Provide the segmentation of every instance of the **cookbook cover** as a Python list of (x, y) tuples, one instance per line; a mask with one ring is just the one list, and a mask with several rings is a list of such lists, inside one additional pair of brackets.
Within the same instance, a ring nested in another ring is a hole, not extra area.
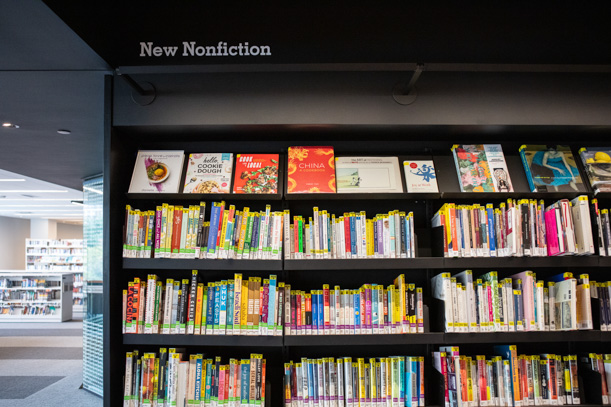
[(335, 174), (334, 149), (329, 146), (294, 146), (288, 148), (288, 166), (287, 193), (336, 193)]
[(233, 153), (194, 153), (189, 155), (186, 172), (183, 193), (230, 193), (230, 186), (233, 164)]
[(179, 188), (182, 172), (184, 157), (184, 151), (171, 150), (169, 151), (139, 151), (134, 168), (128, 193), (177, 193)]
[(236, 157), (233, 193), (246, 194), (274, 194), (278, 193), (278, 170), (279, 154), (237, 154)]

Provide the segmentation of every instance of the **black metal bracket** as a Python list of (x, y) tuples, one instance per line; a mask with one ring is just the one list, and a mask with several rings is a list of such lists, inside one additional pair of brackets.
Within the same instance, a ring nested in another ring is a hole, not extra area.
[(399, 82), (393, 89), (393, 97), (395, 101), (399, 104), (403, 105), (407, 105), (411, 104), (416, 100), (417, 96), (417, 91), (415, 85), (419, 78), (425, 67), (423, 63), (417, 63), (416, 68), (413, 73), (411, 79), (407, 83), (404, 81)]
[(156, 90), (153, 84), (146, 82), (139, 83), (134, 80), (129, 74), (123, 74), (117, 69), (116, 71), (117, 75), (121, 77), (128, 84), (132, 90), (132, 94), (131, 94), (133, 102), (141, 106), (145, 106), (151, 104), (155, 100), (156, 96)]

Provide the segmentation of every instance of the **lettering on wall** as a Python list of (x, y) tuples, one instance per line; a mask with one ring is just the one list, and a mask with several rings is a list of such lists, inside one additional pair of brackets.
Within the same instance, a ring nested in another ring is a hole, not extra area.
[(235, 44), (229, 44), (223, 41), (219, 41), (217, 45), (201, 45), (194, 41), (184, 41), (179, 45), (157, 45), (153, 42), (139, 42), (140, 50), (139, 56), (148, 58), (151, 57), (239, 57), (262, 56), (272, 56), (270, 45), (252, 45), (247, 42), (242, 42)]

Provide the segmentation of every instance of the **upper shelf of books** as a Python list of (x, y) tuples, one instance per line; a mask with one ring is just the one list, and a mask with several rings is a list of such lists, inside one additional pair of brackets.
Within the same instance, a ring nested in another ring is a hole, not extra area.
[(456, 144), (444, 154), (412, 155), (345, 155), (335, 150), (333, 146), (290, 146), (287, 153), (249, 154), (235, 152), (213, 153), (187, 152), (180, 150), (151, 150), (138, 152), (127, 197), (136, 200), (154, 200), (158, 198), (173, 200), (198, 201), (207, 199), (222, 200), (334, 200), (357, 199), (387, 200), (420, 199), (440, 199), (573, 198), (580, 195), (605, 197), (611, 194), (611, 148), (582, 148), (575, 152), (565, 145), (523, 145), (516, 151), (504, 151), (500, 144)]

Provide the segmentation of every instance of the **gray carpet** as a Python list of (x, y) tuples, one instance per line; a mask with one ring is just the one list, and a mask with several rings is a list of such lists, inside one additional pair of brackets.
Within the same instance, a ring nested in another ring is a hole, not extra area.
[(68, 347), (55, 347), (51, 348), (39, 347), (22, 347), (0, 347), (0, 359), (18, 359), (22, 360), (29, 359), (49, 359), (72, 360), (80, 360), (83, 356), (82, 348)]
[(82, 336), (84, 330), (80, 329), (42, 329), (38, 330), (34, 329), (12, 329), (8, 330), (4, 329), (0, 325), (0, 337), (7, 336)]
[(3, 383), (0, 387), (0, 399), (23, 399), (43, 389), (65, 377), (66, 376), (0, 376), (0, 383)]

